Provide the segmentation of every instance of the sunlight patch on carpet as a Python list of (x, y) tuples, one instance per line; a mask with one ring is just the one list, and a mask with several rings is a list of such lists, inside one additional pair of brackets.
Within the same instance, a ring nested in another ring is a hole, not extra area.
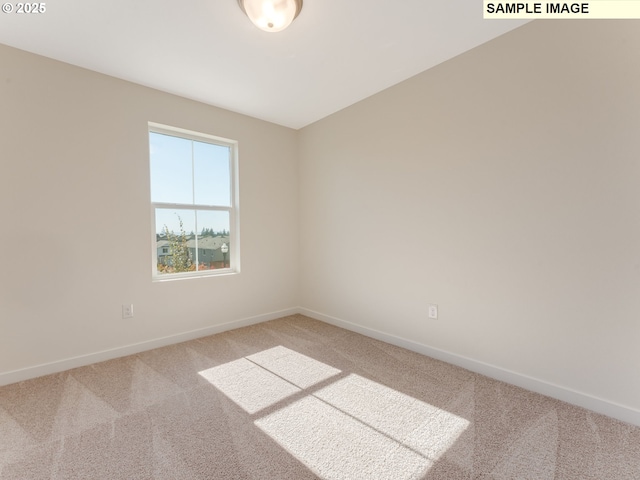
[[(259, 414), (254, 424), (322, 479), (328, 480), (381, 479), (399, 480), (420, 479), (457, 440), (469, 425), (470, 421), (357, 374), (343, 374), (340, 370), (284, 347), (278, 346), (198, 373), (250, 414)], [(281, 407), (260, 416), (260, 411), (277, 404), (283, 402)], [(288, 401), (284, 401), (293, 395), (298, 395)]]
[(199, 372), (199, 374), (226, 395), (249, 414), (253, 414), (301, 391), (301, 389), (246, 359), (243, 358), (232, 362)]
[(247, 357), (246, 358), (281, 377), (300, 388), (307, 388), (330, 378), (341, 373), (341, 371), (323, 363), (285, 347), (278, 346)]
[(468, 426), (470, 421), (373, 381), (354, 374), (352, 374), (313, 394), (322, 400), (414, 450), (429, 459), (436, 460), (451, 446)]
[(432, 461), (353, 417), (312, 396), (308, 396), (274, 413), (256, 421), (255, 424), (322, 479), (361, 479), (394, 480), (421, 478), (432, 465)]
[(341, 371), (316, 360), (284, 347), (278, 346), (234, 361), (199, 372), (199, 374), (246, 411), (252, 414), (271, 406), (288, 397), (340, 373)]

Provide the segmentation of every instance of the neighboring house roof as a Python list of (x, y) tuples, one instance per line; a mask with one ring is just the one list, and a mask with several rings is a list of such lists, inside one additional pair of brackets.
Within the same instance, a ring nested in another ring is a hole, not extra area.
[[(198, 239), (197, 248), (201, 249), (216, 250), (220, 248), (225, 243), (229, 246), (229, 237), (206, 237)], [(166, 240), (157, 240), (157, 249), (165, 248), (170, 246), (170, 242)], [(196, 248), (196, 243), (195, 239), (191, 239), (187, 241), (188, 248)]]
[[(198, 242), (197, 247), (201, 249), (205, 249), (216, 250), (220, 248), (224, 243), (229, 244), (229, 237), (205, 237), (199, 239)], [(195, 248), (195, 240), (189, 240), (188, 244), (190, 248)]]

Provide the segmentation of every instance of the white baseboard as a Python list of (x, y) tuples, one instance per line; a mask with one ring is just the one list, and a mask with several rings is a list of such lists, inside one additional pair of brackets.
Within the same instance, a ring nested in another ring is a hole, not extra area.
[(324, 322), (419, 353), (516, 386), (550, 397), (635, 425), (640, 427), (640, 411), (633, 408), (622, 405), (590, 395), (524, 375), (485, 363), (389, 334), (305, 308), (300, 308), (299, 313)]
[(305, 308), (292, 308), (238, 320), (130, 345), (12, 371), (0, 373), (0, 386), (6, 385), (95, 363), (134, 354), (153, 349), (268, 321), (297, 313), (404, 348), (531, 391), (557, 399), (640, 427), (640, 411), (630, 407), (622, 405), (587, 394), (452, 353), (399, 337)]
[(126, 356), (161, 347), (195, 339), (219, 333), (238, 328), (252, 325), (294, 314), (299, 313), (299, 308), (288, 309), (229, 322), (191, 331), (116, 348), (48, 363), (7, 372), (0, 373), (0, 386), (6, 385), (34, 378), (96, 363)]

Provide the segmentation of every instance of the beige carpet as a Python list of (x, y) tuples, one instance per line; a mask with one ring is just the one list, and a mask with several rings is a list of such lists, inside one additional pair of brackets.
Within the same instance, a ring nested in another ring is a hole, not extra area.
[(537, 479), (640, 479), (640, 429), (470, 372), (309, 318), (294, 316), (0, 388), (0, 479), (296, 479)]

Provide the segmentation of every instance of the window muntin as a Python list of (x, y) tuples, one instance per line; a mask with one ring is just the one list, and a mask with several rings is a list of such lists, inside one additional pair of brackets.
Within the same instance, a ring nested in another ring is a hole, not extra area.
[(153, 260), (154, 279), (175, 278), (235, 272), (239, 271), (236, 186), (235, 177), (237, 158), (237, 142), (225, 139), (150, 123), (149, 130), (151, 196), (154, 245)]

